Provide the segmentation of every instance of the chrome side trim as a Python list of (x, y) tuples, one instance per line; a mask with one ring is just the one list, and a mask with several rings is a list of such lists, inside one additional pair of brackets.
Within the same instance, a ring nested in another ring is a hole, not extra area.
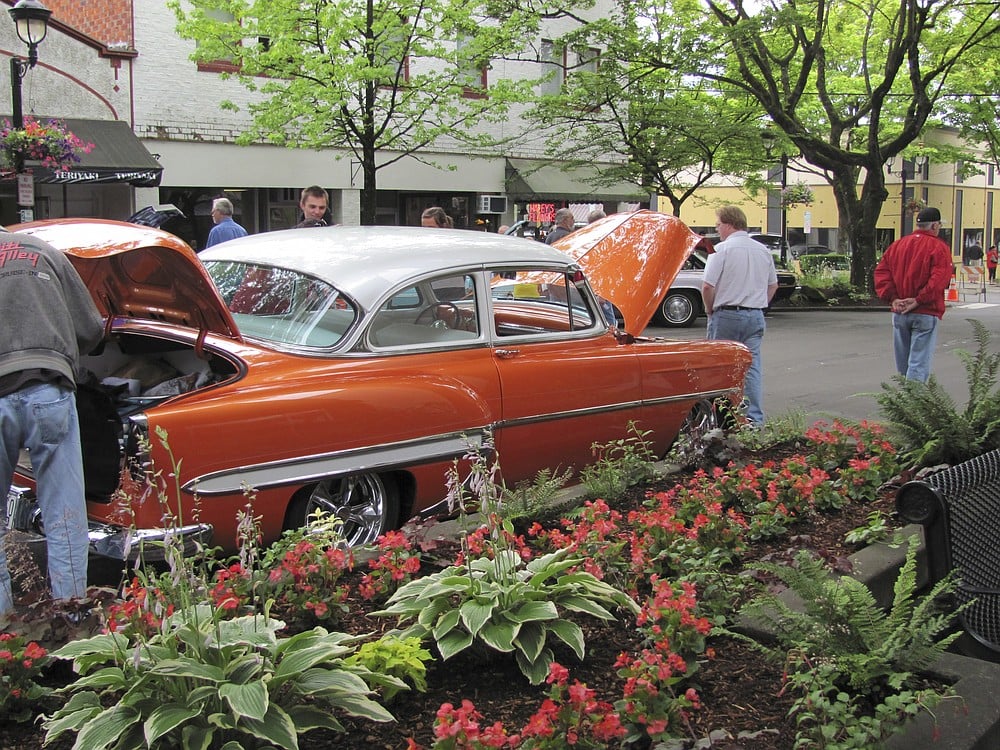
[[(169, 529), (158, 528), (136, 529), (88, 520), (88, 536), (90, 553), (122, 561), (140, 556), (146, 562), (165, 560), (165, 542), (169, 537), (182, 541), (184, 557), (190, 556), (208, 547), (213, 534), (213, 526), (206, 524), (195, 524)], [(9, 530), (19, 532), (27, 542), (44, 540), (44, 529), (34, 493), (29, 488), (13, 486), (7, 495), (7, 522)]]
[(166, 546), (168, 538), (182, 542), (183, 557), (189, 557), (207, 548), (211, 541), (214, 531), (212, 526), (207, 524), (195, 524), (169, 529), (158, 528), (134, 529), (91, 522), (88, 534), (91, 551), (95, 554), (118, 560), (140, 559), (144, 562), (163, 562), (166, 557)]
[(432, 436), (391, 444), (353, 449), (239, 467), (206, 474), (188, 481), (181, 488), (186, 492), (206, 497), (242, 493), (246, 487), (262, 489), (314, 482), (326, 478), (354, 473), (376, 471), (456, 458), (469, 450), (481, 448), (483, 435), (487, 431), (568, 419), (677, 402), (708, 399), (727, 395), (732, 389), (717, 389), (653, 399), (645, 399), (522, 417), (473, 428), (468, 431)]
[(494, 426), (500, 428), (527, 425), (604, 413), (657, 406), (658, 405), (683, 401), (710, 399), (730, 394), (731, 389), (722, 389), (650, 399), (645, 399), (563, 411), (523, 417), (499, 422)]
[(210, 496), (242, 493), (245, 487), (260, 489), (313, 482), (328, 477), (368, 471), (374, 471), (440, 460), (450, 460), (462, 455), (470, 449), (481, 447), (483, 436), (489, 427), (478, 427), (464, 433), (454, 433), (391, 444), (348, 450), (233, 468), (200, 476), (185, 483), (181, 489), (189, 493)]

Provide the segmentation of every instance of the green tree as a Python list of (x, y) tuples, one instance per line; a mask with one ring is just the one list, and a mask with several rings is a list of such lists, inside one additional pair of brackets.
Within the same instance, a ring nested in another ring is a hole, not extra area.
[[(978, 145), (986, 156), (986, 163), (1000, 165), (1000, 41), (996, 41), (991, 45), (980, 49), (966, 59), (967, 69), (961, 83), (955, 85), (955, 93), (947, 102), (952, 106), (946, 118), (949, 123), (958, 127), (963, 138)], [(985, 96), (977, 92), (989, 92)]]
[(671, 56), (675, 37), (665, 5), (654, 3), (622, 3), (610, 17), (584, 26), (564, 36), (558, 43), (573, 53), (565, 57), (578, 60), (587, 48), (601, 49), (597, 69), (570, 69), (559, 93), (541, 97), (533, 117), (555, 134), (549, 139), (548, 153), (571, 165), (604, 163), (597, 173), (606, 185), (624, 181), (641, 185), (646, 190), (669, 198), (673, 213), (680, 217), (683, 203), (715, 175), (724, 174), (746, 177), (762, 168), (764, 151), (759, 138), (762, 113), (754, 98), (732, 89), (729, 96), (685, 80), (682, 72), (651, 62)]
[[(506, 8), (503, 17), (493, 17), (488, 0), (185, 0), (171, 0), (181, 36), (197, 41), (194, 61), (227, 61), (239, 82), (255, 95), (248, 109), (253, 123), (239, 138), (240, 143), (265, 142), (292, 147), (345, 150), (359, 163), (363, 178), (361, 222), (374, 225), (376, 210), (376, 172), (409, 157), (426, 159), (426, 152), (443, 141), (462, 144), (473, 153), (497, 144), (484, 125), (504, 119), (511, 104), (529, 97), (533, 81), (507, 79), (489, 67), (491, 60), (518, 56), (538, 31), (541, 15), (533, 9)], [(236, 109), (237, 105), (227, 100), (221, 106)]]
[[(689, 75), (752, 95), (805, 160), (824, 173), (836, 196), (841, 227), (845, 230), (852, 247), (851, 283), (870, 290), (875, 262), (875, 228), (886, 194), (883, 166), (888, 157), (905, 156), (950, 88), (951, 80), (965, 70), (977, 49), (994, 42), (1000, 29), (1000, 3), (957, 0), (872, 0), (865, 2), (775, 0), (750, 6), (739, 0), (708, 0), (711, 16), (685, 35), (691, 46), (684, 51), (690, 64), (682, 67)], [(660, 62), (675, 68), (677, 59)]]

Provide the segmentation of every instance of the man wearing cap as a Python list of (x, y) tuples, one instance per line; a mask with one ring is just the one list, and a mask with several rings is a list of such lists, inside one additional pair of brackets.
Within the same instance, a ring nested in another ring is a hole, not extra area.
[(894, 242), (885, 251), (874, 272), (875, 289), (878, 296), (891, 305), (893, 316), (893, 345), (896, 368), (899, 374), (908, 379), (926, 382), (929, 378), (939, 322), (945, 311), (944, 296), (953, 275), (953, 263), (950, 248), (938, 235), (942, 225), (940, 211), (932, 206), (919, 211), (913, 233)]

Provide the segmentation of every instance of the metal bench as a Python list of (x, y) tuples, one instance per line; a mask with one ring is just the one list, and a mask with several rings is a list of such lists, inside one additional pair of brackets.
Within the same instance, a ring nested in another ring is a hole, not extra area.
[(959, 580), (956, 605), (974, 602), (959, 615), (960, 622), (967, 635), (959, 640), (958, 648), (966, 653), (1000, 662), (1000, 450), (995, 450), (919, 480), (908, 482), (899, 489), (896, 503), (898, 514), (907, 522), (921, 524), (924, 528), (929, 578), (933, 584), (955, 569)]

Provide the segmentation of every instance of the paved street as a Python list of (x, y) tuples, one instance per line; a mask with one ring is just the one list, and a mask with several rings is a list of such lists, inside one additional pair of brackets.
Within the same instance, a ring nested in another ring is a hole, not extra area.
[[(872, 397), (861, 394), (880, 392), (882, 382), (889, 380), (894, 372), (891, 338), (891, 314), (886, 311), (786, 310), (769, 313), (763, 348), (765, 407), (768, 416), (775, 417), (790, 411), (803, 412), (810, 421), (838, 417), (853, 419), (879, 419), (878, 406)], [(973, 328), (965, 319), (973, 318), (981, 321), (993, 335), (992, 350), (1000, 349), (1000, 287), (993, 286), (988, 293), (986, 303), (949, 303), (940, 328), (933, 369), (934, 374), (961, 407), (966, 403), (968, 395), (964, 366), (955, 349), (974, 350)], [(691, 329), (649, 328), (647, 334), (691, 340), (704, 337), (706, 320), (702, 316)]]

